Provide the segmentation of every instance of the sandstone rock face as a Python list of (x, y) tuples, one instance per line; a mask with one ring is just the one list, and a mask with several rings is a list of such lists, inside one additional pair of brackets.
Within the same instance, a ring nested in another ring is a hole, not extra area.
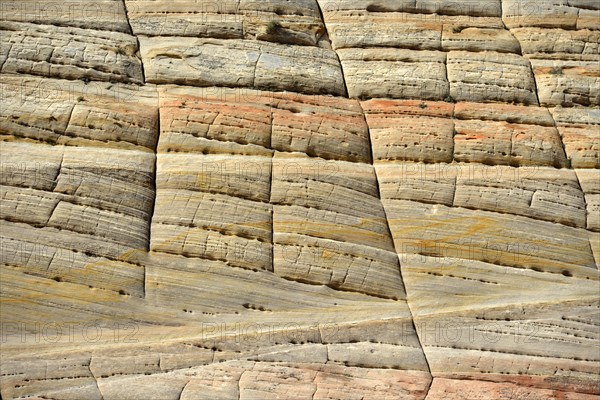
[(123, 1), (117, 0), (97, 0), (87, 3), (76, 0), (64, 0), (60, 2), (41, 2), (34, 0), (24, 0), (18, 2), (14, 1), (1, 3), (2, 21), (24, 22), (60, 26), (67, 26), (130, 33), (130, 26), (128, 22)]
[(292, 3), (285, 1), (275, 1), (263, 2), (251, 0), (228, 0), (219, 2), (209, 1), (182, 1), (172, 4), (158, 0), (126, 0), (129, 19), (134, 34), (148, 36), (185, 36), (230, 39), (257, 39), (273, 42), (313, 46), (324, 44), (321, 40), (325, 30), (318, 6), (315, 0), (296, 1)]
[(168, 37), (170, 38), (144, 38), (140, 40), (142, 57), (149, 83), (167, 83), (188, 84), (199, 86), (251, 87), (282, 90), (304, 91), (310, 94), (322, 93), (340, 95), (345, 93), (342, 75), (337, 57), (333, 51), (316, 47), (300, 46), (286, 46), (255, 41), (187, 38)]
[(4, 22), (7, 39), (2, 45), (3, 49), (0, 60), (2, 64), (2, 73), (21, 73), (68, 79), (80, 79), (134, 83), (141, 83), (143, 79), (140, 60), (136, 57), (137, 47), (136, 38), (127, 34), (86, 29), (13, 22)]
[(338, 399), (561, 399), (580, 400), (600, 397), (600, 317), (600, 98), (599, 87), (600, 5), (591, 0), (495, 0), (456, 2), (425, 0), (269, 0), (204, 1), (120, 0), (41, 2), (27, 1), (0, 3), (3, 38), (0, 48), (0, 323), (0, 398), (5, 399)]

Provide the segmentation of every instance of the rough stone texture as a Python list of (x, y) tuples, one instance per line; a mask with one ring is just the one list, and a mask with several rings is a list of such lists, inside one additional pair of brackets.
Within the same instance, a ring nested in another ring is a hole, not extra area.
[(397, 259), (389, 233), (383, 208), (378, 196), (376, 176), (372, 166), (331, 161), (325, 162), (304, 157), (296, 157), (277, 154), (273, 160), (271, 199), (273, 204), (274, 272), (289, 279), (324, 284), (344, 290), (358, 291), (389, 298), (399, 298), (405, 296), (400, 278)]
[(4, 140), (19, 140), (73, 146), (86, 146), (129, 149), (153, 152), (158, 139), (158, 94), (155, 88), (146, 86), (133, 86), (100, 82), (83, 82), (42, 78), (27, 76), (4, 75), (0, 79), (0, 87), (3, 98), (3, 106), (0, 110), (0, 137)]
[(27, 1), (0, 3), (3, 40), (0, 46), (0, 331), (0, 398), (5, 399), (191, 400), (196, 399), (543, 399), (580, 400), (600, 397), (599, 313), (600, 249), (600, 137), (598, 60), (600, 6), (593, 0), (495, 0), (456, 2), (433, 0), (239, 0), (214, 1), (114, 0), (41, 2)]
[(417, 202), (390, 198), (383, 201), (397, 251), (443, 257), (455, 257), (483, 261), (508, 267), (525, 268), (533, 268), (559, 274), (564, 270), (585, 276), (596, 274), (594, 257), (590, 248), (588, 234), (585, 230), (559, 225), (524, 217), (492, 212), (450, 207), (439, 204), (424, 204)]
[[(316, 0), (306, 0), (293, 2), (279, 1), (262, 2), (250, 0), (230, 0), (218, 2), (210, 1), (181, 1), (174, 4), (160, 0), (127, 0), (128, 15), (134, 34), (148, 36), (182, 36), (205, 37), (228, 39), (256, 39), (274, 42), (317, 46), (325, 31)], [(275, 20), (279, 25), (268, 24)]]
[[(593, 348), (598, 338), (598, 332), (588, 327), (598, 325), (597, 273), (589, 279), (575, 275), (545, 274), (530, 270), (515, 270), (496, 265), (445, 258), (406, 255), (401, 257), (403, 272), (417, 329), (433, 375), (440, 378), (449, 378), (458, 375), (469, 379), (526, 384), (540, 389), (524, 389), (525, 393), (542, 389), (585, 393), (589, 396), (597, 392), (598, 354)], [(440, 288), (440, 296), (435, 298), (425, 294), (434, 287)], [(556, 291), (556, 285), (571, 286), (572, 290)], [(433, 398), (439, 398), (438, 389), (432, 386)], [(464, 398), (477, 398), (475, 393)], [(554, 346), (555, 342), (562, 342), (561, 346)], [(476, 390), (468, 386), (466, 390)]]
[(0, 20), (62, 26), (70, 26), (82, 28), (114, 31), (130, 33), (130, 29), (127, 18), (123, 1), (119, 0), (95, 0), (91, 2), (82, 2), (78, 0), (63, 0), (59, 2), (41, 2), (37, 0), (23, 0), (21, 1), (7, 1), (0, 4)]
[(151, 250), (211, 260), (220, 260), (232, 266), (267, 269), (271, 269), (271, 209), (259, 202), (268, 202), (269, 194), (271, 159), (262, 157), (208, 156), (199, 159), (192, 154), (159, 154), (157, 164), (157, 197), (153, 222)]
[(441, 100), (447, 97), (449, 88), (446, 73), (445, 62), (446, 54), (436, 51), (418, 51), (403, 49), (370, 49), (342, 49), (338, 51), (350, 97), (367, 98), (377, 97), (398, 98), (421, 98), (427, 100)]
[(362, 162), (371, 162), (368, 131), (360, 105), (357, 101), (340, 98), (318, 97), (289, 93), (283, 93), (249, 90), (233, 90), (225, 88), (189, 88), (173, 86), (161, 88), (161, 140), (158, 150), (164, 152), (181, 152), (190, 151), (206, 153), (230, 153), (244, 155), (272, 155), (271, 149), (283, 152), (302, 152), (314, 157)]
[(151, 185), (154, 173), (154, 155), (143, 152), (40, 145), (1, 142), (3, 162), (0, 217), (2, 221), (3, 263), (30, 274), (67, 282), (74, 282), (108, 290), (123, 290), (132, 295), (143, 296), (144, 267), (129, 263), (120, 257), (129, 252), (148, 247), (148, 224), (154, 200), (154, 191)]
[(567, 108), (557, 107), (551, 110), (564, 145), (566, 153), (573, 168), (600, 168), (600, 110), (596, 108), (592, 109), (588, 108)]
[(598, 52), (600, 41), (599, 28), (600, 8), (596, 2), (585, 1), (567, 1), (547, 0), (533, 3), (520, 0), (505, 0), (503, 11), (505, 23), (520, 42), (523, 55), (530, 59), (535, 77), (540, 104), (548, 106), (600, 106), (600, 96), (598, 89), (600, 82), (600, 56)]
[(519, 41), (507, 30), (495, 27), (483, 26), (485, 27), (469, 26), (472, 24), (463, 25), (456, 23), (452, 25), (444, 25), (444, 29), (442, 33), (442, 48), (447, 51), (454, 50), (465, 50), (474, 52), (481, 51), (492, 51), (506, 53), (519, 53), (520, 49)]
[[(574, 171), (534, 167), (517, 168), (498, 166), (486, 166), (474, 164), (446, 164), (432, 165), (412, 163), (382, 163), (376, 165), (382, 197), (394, 200), (406, 200), (479, 210), (487, 210), (501, 213), (520, 215), (582, 228), (586, 227), (586, 207), (584, 196)], [(593, 180), (593, 171), (581, 171), (589, 174), (589, 185)], [(590, 194), (595, 193), (594, 189), (590, 189)]]
[(450, 83), (450, 96), (454, 99), (460, 101), (474, 101), (481, 102), (490, 101), (509, 102), (528, 104), (537, 104), (534, 80), (528, 60), (520, 56), (493, 52), (473, 53), (462, 51), (450, 51), (448, 55), (448, 79)]
[(519, 41), (523, 54), (530, 58), (570, 59), (584, 61), (591, 61), (598, 60), (598, 49), (600, 41), (600, 32), (586, 29), (582, 30), (545, 29), (541, 28), (516, 28), (511, 31)]
[(600, 231), (600, 170), (594, 169), (588, 170), (578, 170), (576, 171), (580, 186), (585, 196), (585, 200), (587, 207), (587, 229), (595, 231)]
[(373, 0), (369, 1), (361, 0), (354, 0), (341, 2), (334, 0), (319, 0), (319, 3), (326, 16), (328, 12), (344, 10), (365, 10), (376, 13), (399, 12), (415, 14), (434, 14), (450, 16), (494, 17), (500, 17), (502, 12), (501, 5), (501, 0), (469, 0), (459, 3), (453, 3), (441, 2), (433, 0), (404, 0), (400, 1), (380, 0)]
[(325, 94), (344, 95), (345, 91), (339, 61), (333, 51), (314, 47), (293, 45), (287, 46), (249, 40), (204, 39), (179, 37), (140, 37), (141, 55), (145, 68), (147, 82), (160, 84), (170, 83), (203, 86), (253, 87), (263, 89), (288, 90), (316, 94)]
[(453, 158), (453, 146), (454, 124), (451, 118), (453, 108), (451, 104), (434, 102), (372, 100), (362, 103), (370, 130), (374, 156), (374, 160), (403, 160), (427, 162), (451, 162)]
[(599, 28), (597, 19), (600, 15), (600, 8), (596, 2), (592, 0), (543, 0), (532, 2), (525, 0), (502, 0), (502, 15), (504, 21), (508, 28), (525, 27), (560, 28), (567, 30), (580, 29), (584, 29), (588, 28), (598, 30)]
[[(391, 160), (425, 162), (429, 163), (458, 161), (463, 162), (474, 162), (492, 165), (528, 166), (533, 165), (563, 167), (568, 163), (560, 136), (551, 114), (547, 109), (509, 105), (470, 103), (459, 103), (455, 105), (443, 102), (396, 100), (371, 100), (361, 103), (369, 126), (374, 157), (374, 161)], [(594, 146), (593, 139), (584, 141)]]
[(553, 127), (540, 127), (536, 125), (517, 124), (501, 121), (457, 120), (455, 126), (456, 133), (455, 140), (455, 158), (459, 161), (518, 166), (523, 165), (543, 165), (561, 167), (566, 165), (566, 159), (557, 130)]
[(136, 54), (138, 49), (136, 38), (123, 33), (47, 25), (15, 22), (3, 22), (2, 29), (7, 38), (3, 42), (3, 50), (0, 59), (2, 66), (1, 73), (22, 73), (68, 79), (83, 79), (116, 82), (142, 83), (143, 79), (141, 63)]
[(475, 380), (449, 379), (445, 378), (436, 378), (433, 382), (426, 398), (428, 400), (482, 400), (492, 398), (500, 400), (508, 400), (522, 398), (539, 400), (546, 399), (557, 400), (561, 399), (570, 400), (591, 400), (597, 397), (594, 395), (549, 389), (541, 389), (521, 386), (519, 381), (514, 382), (494, 382)]
[(600, 67), (598, 66), (599, 58), (595, 61), (567, 61), (545, 60), (531, 60), (532, 65), (536, 79), (540, 104), (548, 106), (572, 106), (576, 105), (591, 106), (600, 106), (600, 95), (598, 88), (600, 85)]
[(567, 165), (567, 160), (559, 135), (552, 119), (547, 110), (539, 109), (535, 107), (501, 106), (491, 105), (483, 106), (471, 103), (459, 104), (456, 107), (454, 158), (458, 161), (465, 162), (476, 162), (491, 165), (510, 165), (514, 166), (533, 165), (552, 166), (560, 168)]

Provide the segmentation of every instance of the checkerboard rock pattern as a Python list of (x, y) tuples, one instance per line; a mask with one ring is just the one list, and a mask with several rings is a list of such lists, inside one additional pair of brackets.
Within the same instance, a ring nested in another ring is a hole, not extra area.
[(2, 345), (0, 392), (2, 399), (452, 399), (592, 399), (600, 395), (600, 301), (598, 289), (600, 277), (600, 5), (588, 0), (385, 1), (124, 0), (66, 1), (50, 4), (26, 0), (1, 4), (3, 40), (0, 49), (0, 268)]

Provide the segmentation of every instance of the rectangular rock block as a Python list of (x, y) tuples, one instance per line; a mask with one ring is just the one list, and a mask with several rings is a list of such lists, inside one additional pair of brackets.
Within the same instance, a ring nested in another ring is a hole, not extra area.
[(123, 149), (154, 152), (158, 138), (158, 94), (155, 88), (144, 86), (63, 80), (17, 75), (3, 75), (0, 79), (0, 86), (2, 94), (0, 112), (0, 135), (9, 140), (29, 141), (34, 140), (41, 143)]
[(375, 161), (384, 160), (397, 160), (423, 162), (451, 162), (453, 158), (454, 139), (453, 141), (454, 125), (452, 120), (453, 104), (438, 102), (380, 100), (370, 100), (362, 103), (371, 136), (372, 149)]
[(4, 29), (7, 33), (6, 43), (10, 46), (1, 70), (4, 73), (21, 73), (67, 79), (79, 79), (140, 84), (144, 82), (141, 63), (136, 54), (138, 50), (136, 37), (124, 33), (48, 25), (38, 25), (30, 23), (12, 22), (4, 22)]
[(273, 163), (273, 180), (271, 198), (273, 204), (274, 242), (274, 272), (288, 279), (326, 285), (343, 290), (357, 291), (386, 298), (403, 298), (403, 291), (397, 261), (385, 219), (385, 215), (378, 197), (376, 178), (372, 166), (367, 165), (287, 156), (276, 154)]
[(283, 45), (251, 40), (230, 40), (177, 37), (140, 37), (141, 55), (144, 65), (147, 81), (158, 84), (171, 83), (204, 87), (210, 86), (251, 87), (270, 90), (287, 90), (310, 94), (323, 94), (344, 95), (345, 91), (343, 77), (338, 59), (334, 51), (310, 46)]
[[(207, 0), (199, 1), (182, 1), (175, 3), (161, 1), (137, 0), (127, 0), (128, 14), (135, 35), (152, 36), (186, 36), (225, 39), (253, 39), (290, 44), (316, 46), (324, 32), (324, 28), (316, 1), (312, 0), (291, 3), (282, 1), (277, 2), (245, 1), (226, 1), (216, 2)], [(277, 21), (278, 25), (269, 25), (270, 21)]]
[(488, 102), (501, 102), (531, 104), (538, 104), (535, 87), (535, 81), (528, 60), (519, 55), (493, 52), (487, 52), (477, 53), (461, 51), (449, 51), (447, 60), (448, 78), (450, 85), (450, 95), (454, 100), (461, 101)]
[(152, 226), (151, 247), (153, 251), (212, 261), (221, 261), (231, 266), (250, 269), (272, 269), (272, 208), (268, 203), (270, 192), (271, 170), (271, 159), (266, 157), (252, 157), (225, 155), (186, 154), (159, 154), (157, 168), (157, 196)]
[(599, 58), (594, 61), (546, 60), (538, 59), (532, 59), (531, 62), (538, 90), (538, 95), (541, 106), (562, 106), (566, 107), (581, 106), (600, 106), (600, 93), (597, 89), (600, 85), (600, 67), (598, 64)]
[(585, 230), (568, 227), (525, 217), (495, 213), (487, 211), (452, 208), (442, 205), (433, 205), (401, 200), (391, 200), (383, 199), (383, 201), (397, 252), (419, 254), (437, 257), (449, 257), (476, 260), (510, 267), (538, 269), (559, 274), (563, 271), (595, 269), (595, 263), (589, 243), (588, 234)]
[(557, 129), (553, 127), (542, 127), (535, 125), (511, 123), (503, 121), (484, 121), (483, 120), (455, 120), (454, 157), (459, 162), (476, 162), (491, 165), (531, 166), (533, 165), (563, 167), (567, 165), (567, 161)]
[[(2, 152), (13, 153), (5, 162), (2, 172), (2, 183), (6, 186), (3, 192), (6, 201), (2, 207), (3, 218), (12, 222), (29, 224), (45, 231), (63, 229), (75, 238), (82, 236), (105, 240), (113, 245), (138, 249), (146, 249), (148, 244), (148, 226), (154, 201), (153, 177), (154, 173), (154, 156), (143, 152), (67, 147), (57, 147), (19, 143), (2, 142)], [(33, 160), (47, 159), (44, 164), (23, 159), (23, 154), (30, 154)], [(68, 241), (58, 247), (72, 248)], [(38, 203), (38, 208), (30, 209), (32, 203)]]
[(557, 128), (561, 136), (568, 159), (572, 168), (600, 168), (600, 110), (592, 108), (569, 108), (557, 107), (550, 110), (556, 122)]
[(41, 2), (37, 0), (8, 1), (0, 4), (0, 19), (4, 21), (11, 21), (60, 26), (69, 26), (88, 29), (106, 30), (130, 33), (129, 25), (123, 1), (117, 0), (96, 0), (87, 3), (79, 0), (64, 0), (60, 2)]
[(520, 215), (581, 228), (586, 227), (586, 204), (576, 176), (572, 170), (531, 167), (488, 166), (475, 164), (445, 164), (379, 163), (376, 167), (382, 197), (386, 199), (415, 201), (431, 204), (439, 204), (476, 210), (486, 210), (506, 214)]
[(445, 53), (434, 51), (417, 51), (402, 49), (339, 49), (338, 53), (343, 68), (349, 96), (362, 99), (381, 97), (403, 99), (443, 100), (448, 96), (449, 90), (448, 82), (446, 78)]
[(355, 100), (329, 97), (239, 89), (169, 87), (161, 90), (161, 140), (158, 151), (165, 152), (227, 153), (272, 156), (272, 150), (305, 153), (313, 157), (370, 163), (371, 155), (367, 126), (359, 103)]

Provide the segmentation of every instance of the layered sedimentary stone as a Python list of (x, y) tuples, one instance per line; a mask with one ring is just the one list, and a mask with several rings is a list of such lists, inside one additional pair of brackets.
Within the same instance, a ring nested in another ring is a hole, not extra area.
[[(599, 61), (598, 48), (600, 41), (597, 21), (600, 16), (600, 10), (592, 5), (574, 2), (568, 4), (547, 1), (534, 6), (539, 8), (535, 17), (551, 14), (557, 17), (565, 13), (576, 18), (575, 22), (563, 17), (556, 19), (552, 17), (546, 19), (546, 23), (541, 24), (529, 18), (522, 18), (517, 25), (525, 27), (511, 29), (520, 42), (524, 55), (530, 59), (536, 79), (540, 104), (548, 106), (575, 106), (579, 105), (592, 106), (600, 104), (600, 98), (595, 89), (599, 86), (600, 72), (597, 66)], [(588, 25), (587, 18), (594, 13), (596, 22)], [(567, 25), (560, 25), (566, 21)]]
[(600, 170), (596, 169), (591, 170), (577, 170), (576, 172), (582, 190), (585, 195), (585, 200), (587, 207), (587, 229), (596, 231), (600, 231)]
[(593, 108), (569, 108), (557, 107), (551, 110), (567, 154), (571, 167), (576, 168), (600, 168), (600, 110)]
[(61, 26), (70, 26), (82, 28), (117, 31), (126, 33), (130, 32), (123, 1), (117, 0), (97, 0), (87, 3), (76, 0), (67, 0), (59, 2), (40, 2), (36, 0), (26, 0), (17, 2), (4, 2), (0, 5), (1, 15), (0, 19), (6, 21), (25, 22)]
[(157, 150), (164, 153), (175, 152), (203, 154), (220, 154), (227, 153), (243, 155), (254, 155), (271, 156), (270, 150), (272, 126), (271, 110), (268, 103), (273, 99), (268, 93), (242, 89), (238, 91), (221, 88), (186, 88), (174, 86), (161, 88), (161, 139)]
[(451, 103), (435, 102), (376, 100), (370, 100), (362, 103), (370, 133), (374, 160), (399, 160), (429, 162), (451, 162), (453, 158), (454, 140), (454, 123), (451, 119), (454, 107)]
[(582, 30), (549, 29), (537, 28), (516, 28), (511, 30), (520, 43), (524, 55), (529, 58), (554, 59), (586, 61), (593, 61), (598, 60), (598, 50), (600, 39), (600, 32), (586, 29)]
[(2, 88), (0, 134), (3, 140), (19, 140), (73, 146), (86, 146), (154, 151), (158, 138), (158, 92), (152, 87), (113, 84), (102, 82), (89, 82), (51, 79), (17, 75), (4, 75), (0, 80), (0, 87)]
[(6, 40), (0, 46), (1, 90), (0, 237), (2, 344), (0, 398), (142, 399), (251, 398), (364, 399), (521, 398), (592, 399), (600, 393), (597, 343), (600, 248), (597, 93), (598, 5), (590, 0), (440, 2), (436, 0), (177, 1), (125, 0), (45, 4), (28, 1), (1, 5)]
[(175, 37), (140, 37), (141, 54), (147, 81), (153, 83), (171, 83), (201, 86), (253, 87), (262, 89), (289, 90), (312, 94), (325, 94), (344, 95), (345, 91), (341, 69), (337, 57), (333, 51), (314, 47), (292, 45), (288, 46), (250, 40), (230, 40)]
[(254, 269), (272, 269), (271, 220), (271, 209), (268, 204), (271, 178), (271, 159), (266, 157), (252, 157), (221, 155), (199, 156), (192, 154), (159, 154), (157, 164), (157, 198), (152, 226), (151, 249), (155, 251), (211, 260), (220, 260), (231, 266)]
[(39, 25), (22, 22), (3, 22), (3, 29), (7, 37), (3, 45), (3, 53), (0, 57), (1, 71), (5, 73), (22, 73), (67, 79), (82, 79), (102, 81), (134, 83), (142, 83), (144, 80), (141, 63), (137, 55), (138, 48), (136, 38), (124, 33), (48, 25)]
[[(56, 229), (63, 230), (94, 240), (102, 239), (127, 248), (147, 248), (147, 220), (150, 216), (154, 194), (153, 186), (154, 156), (147, 153), (97, 149), (83, 149), (71, 147), (55, 147), (15, 143), (3, 143), (4, 161), (3, 184), (8, 186), (4, 193), (6, 201), (3, 205), (3, 219), (17, 223), (24, 223), (40, 228), (49, 235)], [(100, 158), (91, 164), (89, 158), (91, 153)], [(23, 156), (31, 152), (37, 156), (29, 159)], [(32, 207), (38, 197), (42, 202), (36, 207)], [(48, 160), (41, 164), (40, 159)]]
[(352, 290), (389, 298), (402, 298), (404, 294), (397, 260), (386, 223), (384, 211), (378, 198), (376, 177), (372, 166), (329, 161), (325, 162), (304, 157), (300, 158), (277, 154), (273, 161), (271, 202), (273, 202), (274, 272), (289, 279), (326, 285), (344, 290)]
[[(595, 269), (594, 257), (590, 248), (588, 234), (585, 230), (555, 224), (526, 217), (491, 212), (450, 207), (438, 204), (426, 204), (410, 201), (383, 198), (383, 202), (397, 252), (421, 254), (437, 257), (453, 257), (484, 261), (490, 263), (519, 268), (532, 268), (559, 274), (565, 269), (574, 275), (586, 277)], [(452, 225), (452, 231), (447, 230)]]
[(255, 39), (283, 43), (314, 46), (318, 44), (325, 31), (316, 0), (310, 0), (292, 3), (283, 1), (275, 2), (239, 1), (186, 1), (175, 4), (161, 1), (135, 0), (127, 0), (128, 15), (135, 35), (150, 36), (187, 36), (229, 39)]
[[(386, 394), (382, 397), (380, 387), (384, 387), (394, 394), (401, 393), (404, 398), (416, 399), (423, 398), (429, 386), (431, 380), (426, 372), (393, 370), (378, 368), (369, 369), (331, 365), (324, 365), (315, 362), (307, 363), (296, 362), (286, 363), (243, 361), (231, 361), (220, 364), (195, 367), (186, 373), (182, 370), (170, 372), (147, 372), (136, 376), (117, 374), (110, 376), (96, 378), (88, 372), (79, 378), (78, 387), (71, 389), (52, 383), (51, 379), (47, 385), (53, 388), (52, 393), (57, 396), (83, 396), (94, 399), (107, 398), (123, 398), (133, 391), (146, 398), (177, 399), (192, 399), (208, 395), (212, 398), (228, 399), (233, 398), (276, 398), (292, 396), (298, 398), (331, 399), (344, 399), (349, 395), (360, 395), (366, 398), (375, 396), (385, 399), (394, 399)], [(86, 366), (86, 360), (81, 358), (79, 368), (72, 366), (66, 366), (58, 362), (50, 363), (62, 369), (69, 367), (69, 373), (80, 373)], [(14, 392), (25, 395), (40, 392), (24, 384), (23, 389)], [(43, 372), (38, 372), (37, 376), (44, 377)], [(45, 377), (39, 380), (46, 382)]]
[(521, 215), (543, 220), (560, 223), (581, 228), (585, 227), (585, 201), (577, 177), (573, 171), (548, 168), (526, 167), (522, 168), (502, 167), (475, 166), (465, 174), (461, 172), (457, 177), (453, 206)]
[(524, 0), (502, 0), (502, 12), (503, 20), (506, 24), (508, 28), (525, 27), (560, 28), (567, 30), (591, 28), (598, 30), (597, 18), (600, 14), (599, 6), (594, 1), (584, 0), (579, 1), (573, 0), (568, 1), (546, 0), (535, 2), (531, 2)]
[[(20, 143), (2, 143), (1, 147), (3, 155), (0, 217), (2, 221), (2, 264), (30, 274), (62, 282), (73, 282), (141, 297), (143, 292), (144, 268), (128, 261), (128, 255), (135, 251), (148, 249), (149, 220), (154, 200), (153, 178), (154, 170), (154, 156), (142, 152), (45, 146)], [(90, 155), (97, 159), (90, 163)]]
[(600, 84), (600, 67), (598, 67), (598, 60), (594, 61), (544, 60), (532, 59), (531, 62), (535, 76), (540, 104), (547, 106), (600, 106), (600, 94), (597, 89)]
[[(341, 388), (333, 386), (341, 374), (352, 377), (354, 391), (371, 395), (373, 386), (394, 384), (407, 398), (422, 398), (431, 380), (405, 303), (338, 291), (328, 288), (282, 280), (269, 273), (227, 268), (223, 270), (216, 269), (214, 263), (193, 261), (155, 253), (145, 263), (159, 263), (169, 268), (151, 266), (146, 285), (146, 297), (133, 304), (128, 296), (96, 297), (96, 304), (86, 300), (86, 290), (65, 282), (52, 282), (40, 287), (45, 299), (55, 299), (56, 304), (65, 304), (59, 295), (72, 291), (71, 298), (81, 298), (85, 308), (65, 308), (64, 316), (86, 321), (105, 310), (122, 310), (111, 317), (121, 323), (121, 332), (136, 339), (125, 346), (113, 346), (113, 335), (105, 341), (98, 341), (92, 353), (76, 328), (70, 340), (66, 339), (59, 344), (64, 349), (69, 349), (70, 363), (64, 363), (64, 354), (51, 351), (58, 345), (42, 342), (37, 348), (43, 352), (48, 365), (58, 366), (51, 371), (33, 369), (23, 375), (31, 363), (39, 363), (39, 355), (25, 354), (19, 350), (20, 337), (9, 333), (10, 341), (3, 345), (3, 354), (10, 354), (10, 361), (3, 363), (3, 394), (11, 397), (32, 396), (48, 393), (58, 396), (68, 395), (94, 397), (97, 387), (104, 398), (127, 398), (133, 389), (145, 397), (176, 398), (192, 396), (199, 390), (227, 397), (237, 389), (264, 396), (282, 395), (304, 383), (303, 379), (290, 381), (287, 374), (319, 374), (314, 381), (323, 398), (340, 392)], [(5, 296), (15, 295), (25, 282), (20, 274), (9, 271), (10, 280), (2, 282)], [(160, 333), (143, 315), (165, 324), (165, 319), (178, 320), (178, 326), (163, 326)], [(316, 320), (313, 313), (327, 311), (328, 317)], [(104, 321), (97, 320), (93, 326), (108, 331)], [(32, 298), (33, 310), (41, 310), (39, 300)], [(11, 304), (5, 309), (9, 316), (15, 308)], [(252, 375), (254, 370), (261, 371), (259, 378)], [(219, 324), (206, 321), (217, 317)], [(80, 376), (77, 382), (72, 381), (73, 376)], [(89, 372), (79, 374), (83, 367)], [(29, 318), (19, 318), (29, 324)], [(131, 314), (122, 314), (128, 308)]]
[(351, 48), (391, 47), (420, 50), (441, 50), (441, 34), (442, 24), (432, 18), (429, 19), (425, 16), (421, 18), (410, 14), (388, 13), (370, 13), (366, 11), (360, 12), (357, 19), (357, 11), (336, 11), (324, 11), (325, 19), (329, 35), (334, 49)]
[(472, 26), (471, 20), (467, 20), (465, 24), (455, 23), (448, 25), (444, 25), (442, 33), (442, 47), (444, 51), (463, 50), (474, 52), (483, 51), (491, 51), (505, 53), (513, 53), (518, 54), (520, 51), (520, 45), (516, 38), (507, 30), (503, 26), (499, 27), (483, 26)]
[[(536, 165), (562, 167), (567, 166), (568, 162), (559, 133), (550, 112), (545, 108), (508, 105), (473, 103), (467, 102), (454, 104), (441, 102), (386, 100), (371, 100), (362, 103), (370, 131), (373, 152), (375, 161), (394, 160), (424, 162), (473, 162), (494, 165)], [(593, 140), (587, 140), (586, 144), (591, 142), (593, 147)]]
[[(434, 377), (449, 378), (454, 374), (490, 381), (522, 383), (525, 379), (532, 386), (569, 392), (574, 391), (591, 395), (598, 392), (598, 384), (594, 377), (598, 370), (598, 356), (592, 348), (598, 339), (597, 331), (589, 329), (598, 324), (596, 309), (598, 305), (596, 290), (599, 277), (595, 269), (585, 278), (569, 274), (546, 274), (533, 270), (509, 270), (505, 267), (466, 260), (408, 255), (402, 255), (403, 276), (406, 284), (417, 329)], [(442, 288), (443, 295), (436, 299), (423, 295), (433, 287)], [(557, 371), (570, 371), (559, 379), (555, 378)], [(556, 285), (561, 285), (561, 292), (556, 291)]]
[(459, 400), (467, 398), (474, 399), (484, 399), (489, 396), (499, 400), (507, 400), (517, 398), (535, 398), (557, 400), (561, 399), (576, 400), (587, 400), (592, 399), (595, 395), (589, 394), (543, 388), (537, 388), (520, 385), (521, 381), (517, 380), (506, 382), (492, 382), (485, 380), (471, 380), (440, 378), (435, 378), (433, 381), (426, 398), (428, 400)]
[(520, 215), (581, 228), (586, 227), (586, 203), (576, 175), (574, 171), (549, 168), (531, 167), (514, 168), (506, 166), (488, 166), (473, 164), (438, 164), (432, 165), (413, 163), (383, 163), (375, 165), (383, 199), (406, 200), (478, 210), (486, 210), (502, 213)]
[(450, 84), (450, 95), (454, 100), (463, 101), (473, 101), (482, 102), (489, 101), (530, 104), (537, 104), (534, 78), (531, 72), (529, 61), (521, 56), (494, 52), (475, 53), (462, 51), (450, 51), (448, 55), (447, 65), (448, 71), (448, 80)]
[(600, 233), (598, 232), (590, 232), (590, 246), (592, 250), (594, 257), (596, 261), (596, 266), (600, 271)]
[(314, 157), (363, 162), (369, 162), (371, 158), (368, 131), (360, 106), (357, 101), (338, 98), (248, 90), (244, 89), (208, 88), (204, 89), (192, 88), (170, 87), (161, 89), (161, 140), (158, 150), (164, 152), (231, 153), (253, 155), (271, 155), (273, 150), (284, 152), (302, 152)]
[(547, 127), (503, 121), (487, 121), (476, 119), (455, 120), (455, 135), (454, 157), (457, 161), (518, 166), (523, 165), (537, 165), (561, 167), (566, 166), (566, 156), (557, 129), (553, 127)]
[(502, 15), (501, 0), (493, 0), (475, 1), (471, 0), (459, 3), (448, 3), (431, 0), (406, 0), (399, 2), (384, 0), (369, 1), (357, 0), (340, 2), (335, 0), (318, 0), (325, 15), (330, 12), (352, 10), (364, 10), (374, 13), (393, 13), (400, 12), (416, 14), (433, 14), (453, 16), (492, 17), (498, 17)]
[(537, 125), (544, 127), (554, 126), (554, 119), (547, 108), (533, 106), (529, 107), (507, 104), (483, 104), (472, 102), (460, 102), (455, 105), (454, 112), (455, 118), (462, 120), (503, 121), (510, 123)]
[(334, 49), (347, 48), (391, 47), (425, 50), (458, 50), (481, 51), (487, 50), (518, 53), (519, 49), (519, 43), (504, 27), (499, 17), (479, 17), (448, 16), (433, 14), (419, 14), (388, 12), (371, 12), (367, 10), (346, 10), (324, 11), (324, 17)]
[(378, 97), (435, 100), (441, 100), (447, 97), (449, 90), (448, 82), (446, 78), (445, 53), (437, 51), (416, 51), (404, 49), (370, 49), (341, 49), (337, 52), (341, 62), (348, 91), (349, 97), (366, 98)]

